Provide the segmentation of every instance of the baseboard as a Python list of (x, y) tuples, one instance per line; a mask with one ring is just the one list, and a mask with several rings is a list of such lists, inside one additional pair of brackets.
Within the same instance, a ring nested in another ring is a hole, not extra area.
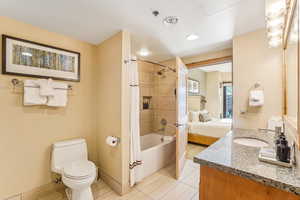
[(103, 171), (104, 170), (99, 169), (99, 175), (101, 180), (103, 181), (117, 193), (120, 195), (124, 194), (122, 188), (122, 184), (120, 183), (112, 177)]

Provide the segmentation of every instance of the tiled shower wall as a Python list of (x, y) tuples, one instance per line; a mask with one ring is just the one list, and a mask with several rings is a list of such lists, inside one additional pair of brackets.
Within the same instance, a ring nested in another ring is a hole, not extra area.
[[(154, 125), (153, 127), (154, 121), (154, 109), (153, 105), (154, 93), (154, 68), (153, 64), (149, 64), (144, 62), (138, 62), (139, 75), (140, 95), (140, 131), (142, 136), (154, 132)], [(152, 97), (150, 105), (150, 109), (144, 110), (143, 107), (143, 96), (150, 96)]]
[[(141, 110), (140, 115), (140, 119), (141, 135), (145, 135), (151, 133), (159, 133), (167, 135), (174, 135), (176, 130), (174, 126), (176, 119), (176, 100), (175, 95), (176, 77), (176, 73), (169, 71), (165, 72), (164, 75), (158, 75), (157, 72), (162, 68), (157, 65), (150, 64), (142, 62), (139, 62), (140, 93), (140, 106)], [(144, 110), (143, 107), (143, 96), (152, 96), (151, 100), (150, 109)], [(162, 118), (167, 121), (167, 125), (164, 127), (161, 123)]]
[(165, 131), (160, 131), (160, 133), (164, 133), (166, 135), (174, 135), (176, 130), (174, 125), (176, 121), (176, 98), (175, 94), (176, 78), (176, 73), (175, 73), (171, 71), (168, 71), (162, 76), (155, 75), (155, 83), (154, 92), (155, 96), (154, 103), (154, 126), (155, 130), (158, 130), (164, 127), (160, 123), (162, 119), (163, 119), (167, 120), (167, 124), (165, 128)]

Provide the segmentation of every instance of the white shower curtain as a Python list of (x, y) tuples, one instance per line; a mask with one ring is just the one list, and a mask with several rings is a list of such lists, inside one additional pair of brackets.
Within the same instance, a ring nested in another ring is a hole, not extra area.
[(138, 68), (138, 64), (136, 61), (132, 61), (128, 66), (129, 81), (130, 91), (130, 167), (129, 165), (130, 171), (130, 185), (132, 186), (136, 183), (140, 181), (141, 181), (142, 165), (141, 155), (140, 136), (140, 104), (139, 83)]

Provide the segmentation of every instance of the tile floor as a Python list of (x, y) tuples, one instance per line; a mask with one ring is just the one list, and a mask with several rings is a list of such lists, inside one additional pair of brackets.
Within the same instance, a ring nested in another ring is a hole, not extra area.
[(187, 148), (187, 159), (193, 160), (193, 157), (202, 151), (208, 147), (206, 147), (201, 145), (190, 143), (188, 143)]
[[(198, 164), (193, 163), (192, 157), (200, 152), (206, 148), (202, 146), (194, 144), (189, 143), (187, 149), (187, 161), (181, 178), (178, 180), (175, 179), (175, 164), (172, 164), (162, 169), (146, 178), (140, 183), (135, 186), (130, 193), (123, 196), (119, 196), (102, 181), (99, 182), (92, 185), (92, 188), (95, 200), (199, 200), (199, 179), (200, 173)], [(65, 198), (59, 198), (59, 200), (68, 200)], [(48, 200), (50, 198), (44, 198)]]
[(173, 164), (166, 167), (162, 169), (156, 173), (146, 178), (140, 183), (135, 186), (131, 192), (123, 196), (122, 197), (118, 195), (102, 182), (97, 183), (93, 185), (93, 188), (95, 200), (176, 200), (198, 200), (199, 170), (199, 166), (191, 161), (192, 160), (187, 160), (187, 162), (183, 172), (182, 178), (178, 180), (175, 179), (175, 165)]

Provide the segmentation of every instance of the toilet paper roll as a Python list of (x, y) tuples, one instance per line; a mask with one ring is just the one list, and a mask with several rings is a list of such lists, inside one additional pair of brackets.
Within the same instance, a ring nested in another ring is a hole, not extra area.
[(118, 142), (118, 138), (117, 137), (109, 136), (106, 138), (106, 143), (111, 146), (114, 147), (116, 146)]

